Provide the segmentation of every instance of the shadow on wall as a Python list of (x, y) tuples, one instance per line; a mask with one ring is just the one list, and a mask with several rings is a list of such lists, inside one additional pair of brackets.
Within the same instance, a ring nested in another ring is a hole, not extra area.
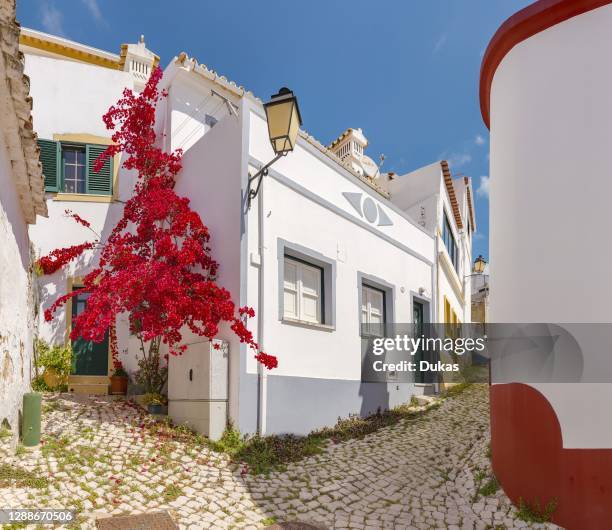
[[(360, 416), (365, 417), (375, 413), (390, 409), (390, 398), (388, 388), (388, 384), (384, 382), (365, 382), (362, 380), (360, 384), (358, 394), (361, 398)], [(367, 372), (367, 368), (366, 364), (368, 361), (366, 354), (369, 346), (367, 340), (361, 340), (362, 374)]]
[[(37, 278), (38, 293), (39, 297), (38, 304), (40, 311), (37, 316), (39, 324), (39, 337), (50, 343), (63, 344), (67, 341), (66, 327), (67, 322), (65, 305), (58, 308), (50, 322), (44, 322), (44, 312), (61, 296), (67, 293), (70, 279), (83, 278), (95, 267), (99, 264), (101, 249), (95, 249), (86, 252), (73, 261), (69, 265), (50, 275), (44, 275)], [(123, 213), (123, 203), (116, 201), (109, 204), (100, 233), (102, 243), (106, 241)], [(133, 171), (128, 171), (122, 168), (124, 156), (121, 156), (118, 181), (119, 185), (119, 196), (124, 200), (131, 197), (131, 190), (135, 182), (135, 176)], [(96, 235), (83, 228), (83, 237), (78, 240), (71, 241), (67, 246), (97, 239)], [(80, 215), (89, 221), (86, 211)], [(72, 203), (66, 202), (66, 209), (70, 209)], [(53, 223), (53, 219), (49, 219), (43, 222)], [(84, 205), (89, 203), (80, 203)]]

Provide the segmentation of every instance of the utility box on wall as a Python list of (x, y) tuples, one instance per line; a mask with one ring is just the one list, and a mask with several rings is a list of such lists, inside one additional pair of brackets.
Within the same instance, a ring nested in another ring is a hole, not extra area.
[(169, 360), (168, 389), (168, 414), (176, 424), (185, 425), (213, 440), (218, 440), (222, 435), (227, 423), (228, 397), (228, 364), (229, 348), (226, 342), (220, 340), (206, 341), (190, 344), (181, 356), (170, 355)]

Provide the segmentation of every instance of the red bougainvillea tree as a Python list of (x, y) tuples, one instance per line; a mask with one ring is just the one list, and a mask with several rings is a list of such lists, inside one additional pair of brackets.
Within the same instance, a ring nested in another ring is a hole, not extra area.
[[(114, 326), (118, 315), (128, 314), (132, 333), (140, 339), (144, 360), (160, 363), (160, 345), (165, 344), (171, 354), (180, 354), (185, 348), (181, 341), (184, 329), (211, 339), (216, 336), (222, 323), (228, 323), (235, 334), (253, 349), (256, 359), (269, 369), (277, 367), (277, 358), (261, 351), (246, 326), (246, 320), (254, 315), (253, 309), (246, 307), (237, 309), (228, 291), (215, 282), (218, 266), (211, 256), (210, 233), (198, 214), (189, 207), (189, 199), (178, 196), (174, 190), (175, 178), (181, 167), (182, 150), (166, 153), (157, 146), (154, 128), (156, 103), (166, 95), (157, 88), (163, 72), (158, 68), (154, 70), (144, 90), (139, 95), (126, 88), (122, 98), (102, 117), (108, 130), (112, 130), (113, 142), (94, 163), (94, 171), (99, 171), (107, 158), (120, 152), (124, 155), (123, 168), (137, 171), (138, 177), (132, 197), (124, 204), (123, 215), (105, 241), (97, 239), (67, 248), (58, 249), (39, 259), (38, 264), (43, 273), (51, 274), (92, 248), (100, 251), (99, 265), (84, 277), (83, 288), (89, 295), (86, 307), (73, 321), (71, 337), (100, 342)], [(56, 309), (77, 293), (71, 292), (59, 297), (45, 313), (46, 320), (51, 320)], [(67, 210), (74, 221), (93, 231), (88, 221)], [(142, 363), (141, 369), (151, 369), (150, 364)]]

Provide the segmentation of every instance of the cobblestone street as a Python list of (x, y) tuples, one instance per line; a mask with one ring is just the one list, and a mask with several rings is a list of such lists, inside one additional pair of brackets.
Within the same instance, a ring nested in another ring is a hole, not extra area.
[(557, 528), (552, 525), (530, 524), (516, 518), (516, 511), (491, 479), (488, 451), (488, 386), (476, 384), (455, 397), (446, 399), (439, 408), (360, 439), (328, 445), (322, 454), (288, 466), (285, 471), (271, 473), (268, 477), (241, 474), (241, 467), (231, 464), (226, 456), (195, 443), (160, 439), (143, 427), (144, 413), (122, 401), (65, 395), (45, 399), (43, 420), (44, 444), (35, 450), (11, 450), (6, 439), (2, 443), (1, 465), (18, 467), (22, 476), (12, 480), (0, 475), (0, 507), (72, 508), (80, 512), (75, 528), (94, 528), (96, 517), (170, 509), (182, 528), (261, 528), (278, 521), (301, 521), (328, 528), (374, 529), (435, 528)]

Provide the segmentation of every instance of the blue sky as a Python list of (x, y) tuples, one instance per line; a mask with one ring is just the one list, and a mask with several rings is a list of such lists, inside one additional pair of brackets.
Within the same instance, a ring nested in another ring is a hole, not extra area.
[(281, 86), (289, 86), (298, 94), (305, 129), (326, 145), (347, 127), (361, 127), (369, 140), (368, 154), (376, 160), (382, 152), (387, 157), (383, 169), (402, 174), (442, 158), (449, 159), (453, 172), (471, 175), (476, 193), (477, 232), (473, 254), (488, 256), (488, 132), (480, 116), (478, 94), (479, 71), (482, 55), (492, 35), (505, 19), (531, 2), (524, 0), (433, 0), (425, 1), (375, 0), (286, 2), (263, 0), (208, 1), (74, 0), (18, 0), (18, 20), (25, 26), (56, 34), (116, 53), (123, 42), (134, 42), (144, 33), (148, 47), (160, 55), (163, 66), (182, 50), (267, 100)]

